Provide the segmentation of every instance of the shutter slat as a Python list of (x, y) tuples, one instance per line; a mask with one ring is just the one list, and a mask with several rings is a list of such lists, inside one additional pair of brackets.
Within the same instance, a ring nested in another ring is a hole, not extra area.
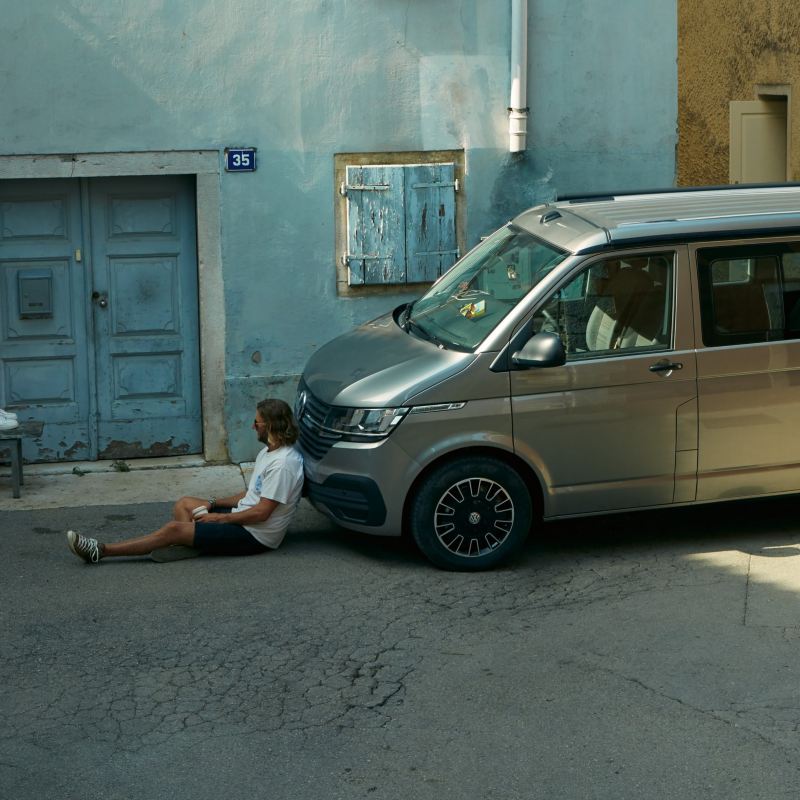
[(405, 216), (402, 166), (348, 166), (346, 170), (346, 183), (348, 187), (369, 187), (373, 190), (348, 191), (347, 197), (348, 219), (348, 249), (349, 281), (350, 285), (367, 284), (393, 284), (405, 282)]
[(455, 233), (455, 203), (454, 164), (415, 165), (406, 167), (406, 247), (408, 263), (407, 272), (407, 282), (432, 282), (454, 263), (457, 257), (457, 249)]

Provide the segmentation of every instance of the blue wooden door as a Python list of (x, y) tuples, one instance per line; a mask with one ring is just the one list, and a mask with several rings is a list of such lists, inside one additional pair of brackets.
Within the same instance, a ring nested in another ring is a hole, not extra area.
[(90, 385), (95, 372), (88, 358), (89, 346), (85, 315), (88, 284), (82, 250), (83, 242), (80, 183), (76, 180), (41, 181), (11, 180), (0, 182), (0, 407), (18, 412), (21, 419), (43, 422), (42, 435), (36, 439), (25, 438), (23, 455), (26, 460), (50, 461), (91, 459), (95, 453), (92, 442)]
[(195, 453), (202, 447), (198, 331), (196, 238), (193, 181), (183, 177), (161, 178), (96, 179), (89, 184), (91, 219), (92, 290), (90, 297), (95, 346), (98, 457), (113, 459)]
[(198, 331), (196, 236), (192, 179), (160, 177), (0, 182), (0, 407), (16, 411), (21, 419), (43, 422), (41, 437), (26, 438), (24, 456), (27, 461), (53, 461), (169, 455), (202, 451)]

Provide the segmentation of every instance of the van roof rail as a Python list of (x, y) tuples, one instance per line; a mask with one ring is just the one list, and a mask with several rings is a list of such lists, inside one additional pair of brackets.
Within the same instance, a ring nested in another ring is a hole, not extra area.
[(609, 192), (602, 192), (587, 194), (558, 194), (555, 202), (570, 202), (574, 204), (594, 202), (612, 201), (619, 197), (637, 195), (684, 193), (707, 191), (729, 191), (747, 189), (765, 189), (796, 188), (800, 187), (800, 182), (782, 182), (778, 183), (751, 183), (670, 187), (665, 187), (646, 189), (625, 190)]

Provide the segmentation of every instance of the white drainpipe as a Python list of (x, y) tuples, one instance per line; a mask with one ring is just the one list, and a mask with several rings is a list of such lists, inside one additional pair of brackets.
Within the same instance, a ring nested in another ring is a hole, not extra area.
[(509, 152), (520, 152), (526, 150), (527, 122), (528, 111), (526, 98), (527, 88), (527, 0), (511, 0), (511, 86), (509, 108)]

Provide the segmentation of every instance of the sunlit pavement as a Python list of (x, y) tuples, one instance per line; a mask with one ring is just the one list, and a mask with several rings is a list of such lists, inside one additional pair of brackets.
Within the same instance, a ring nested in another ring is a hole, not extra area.
[(13, 498), (8, 468), (0, 470), (0, 511), (16, 511), (91, 505), (118, 505), (131, 503), (168, 501), (184, 495), (201, 496), (224, 496), (242, 491), (246, 484), (244, 477), (252, 465), (208, 465), (196, 456), (171, 458), (28, 465), (24, 466), (24, 481), (20, 498)]

